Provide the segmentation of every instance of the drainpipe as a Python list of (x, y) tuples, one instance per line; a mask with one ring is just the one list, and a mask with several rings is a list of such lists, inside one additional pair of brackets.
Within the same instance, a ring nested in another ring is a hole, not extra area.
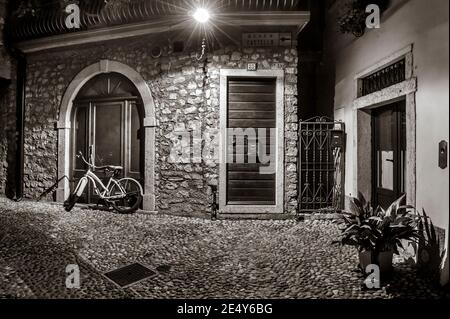
[(14, 28), (11, 29), (11, 14), (13, 11), (13, 6), (12, 1), (7, 2), (6, 19), (7, 22), (3, 31), (4, 33), (4, 39), (5, 47), (11, 58), (16, 59), (16, 135), (15, 133), (16, 141), (16, 155), (15, 178), (15, 200), (20, 201), (23, 197), (23, 187), (24, 165), (24, 132), (25, 110), (25, 96), (26, 76), (27, 62), (25, 53), (15, 47), (11, 37)]
[(27, 63), (25, 54), (17, 49), (10, 49), (11, 55), (15, 58), (17, 63), (16, 76), (16, 148), (16, 155), (15, 178), (15, 200), (20, 201), (23, 197), (23, 187), (24, 165), (24, 131), (25, 109), (25, 96), (26, 74)]
[(17, 75), (16, 98), (16, 134), (17, 138), (16, 155), (16, 200), (18, 201), (22, 199), (23, 195), (23, 188), (24, 166), (24, 133), (25, 111), (25, 95), (26, 75), (27, 63), (25, 55), (22, 53), (17, 54)]

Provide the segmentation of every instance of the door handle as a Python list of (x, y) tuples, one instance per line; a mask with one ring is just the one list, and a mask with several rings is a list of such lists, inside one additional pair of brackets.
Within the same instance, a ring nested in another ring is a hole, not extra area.
[(395, 161), (392, 159), (386, 159), (386, 161), (394, 163), (393, 162)]

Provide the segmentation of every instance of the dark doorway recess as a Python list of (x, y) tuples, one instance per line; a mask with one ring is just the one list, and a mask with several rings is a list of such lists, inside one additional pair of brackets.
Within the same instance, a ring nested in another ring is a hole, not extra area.
[[(144, 141), (142, 129), (143, 121), (143, 112), (142, 101), (136, 88), (126, 77), (117, 73), (109, 73), (99, 75), (90, 80), (83, 86), (74, 102), (74, 110), (72, 116), (71, 159), (72, 189), (83, 175), (87, 167), (83, 161), (75, 156), (78, 151), (88, 154), (89, 145), (93, 145), (93, 161), (96, 166), (109, 165), (123, 166), (122, 176), (136, 178), (143, 186), (143, 159)], [(90, 187), (79, 201), (89, 203), (96, 202), (97, 198)], [(94, 172), (106, 183), (109, 177), (102, 171)]]
[(405, 193), (406, 173), (406, 126), (405, 101), (403, 100), (376, 109), (372, 111), (372, 148), (372, 200), (375, 207), (379, 206), (386, 208), (395, 200)]

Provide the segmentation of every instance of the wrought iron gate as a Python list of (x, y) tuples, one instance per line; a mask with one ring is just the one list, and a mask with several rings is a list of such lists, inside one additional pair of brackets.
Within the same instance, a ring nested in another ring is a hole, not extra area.
[(343, 208), (343, 186), (344, 150), (345, 146), (344, 139), (344, 123), (335, 121), (326, 117), (316, 117), (299, 123), (299, 161), (298, 165), (299, 179), (299, 197), (298, 202), (299, 206), (298, 211), (303, 212), (325, 210), (337, 211)]

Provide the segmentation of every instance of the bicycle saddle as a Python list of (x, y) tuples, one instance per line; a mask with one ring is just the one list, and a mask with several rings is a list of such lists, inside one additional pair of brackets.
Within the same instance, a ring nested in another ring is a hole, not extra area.
[(116, 171), (117, 170), (121, 170), (124, 168), (121, 166), (108, 165), (104, 166), (96, 167), (97, 169), (104, 170)]

